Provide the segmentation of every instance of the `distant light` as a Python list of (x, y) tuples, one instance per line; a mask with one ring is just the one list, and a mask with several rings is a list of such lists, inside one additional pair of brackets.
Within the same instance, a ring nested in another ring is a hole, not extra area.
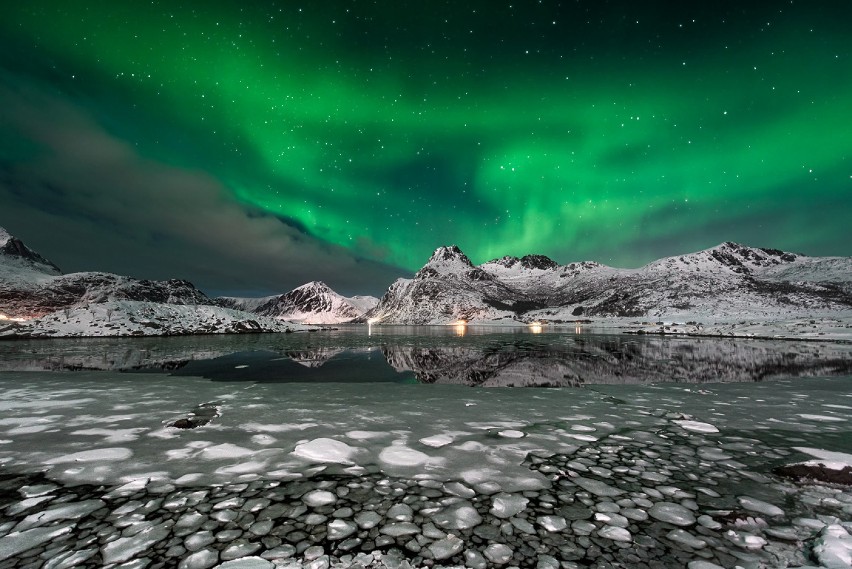
[(4, 314), (0, 313), (0, 321), (1, 321), (24, 322), (28, 320), (29, 320), (29, 318), (23, 317), (10, 317)]
[(467, 327), (466, 329), (467, 323), (465, 320), (460, 319), (456, 321), (451, 324), (453, 326), (455, 334), (458, 336), (464, 336), (466, 333)]
[(379, 323), (381, 319), (376, 317), (372, 317), (374, 318), (370, 318), (367, 320), (367, 324), (370, 325)]
[(531, 333), (535, 334), (539, 334), (542, 333), (543, 329), (543, 323), (539, 321), (533, 321), (528, 324)]

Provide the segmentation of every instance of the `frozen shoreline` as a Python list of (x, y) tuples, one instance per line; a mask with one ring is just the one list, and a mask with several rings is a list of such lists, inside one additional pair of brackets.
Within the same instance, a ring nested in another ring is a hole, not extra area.
[[(796, 379), (744, 384), (595, 385), (582, 389), (473, 389), (457, 386), (323, 384), (234, 384), (189, 377), (95, 373), (54, 374), (0, 373), (0, 460), (6, 473), (44, 472), (55, 488), (28, 491), (6, 509), (10, 522), (0, 526), (0, 549), (28, 538), (51, 535), (53, 547), (88, 555), (90, 565), (144, 558), (148, 550), (187, 567), (211, 565), (253, 555), (260, 567), (387, 567), (393, 557), (398, 567), (457, 567), (470, 559), (484, 567), (532, 566), (560, 558), (572, 568), (596, 558), (632, 566), (701, 567), (744, 565), (764, 567), (817, 565), (807, 547), (831, 542), (833, 533), (852, 529), (852, 494), (846, 489), (806, 485), (773, 475), (772, 467), (814, 457), (800, 451), (824, 453), (833, 462), (850, 459), (850, 377)], [(168, 426), (203, 403), (215, 404), (219, 414), (203, 427), (186, 430)], [(74, 550), (90, 530), (111, 537)], [(134, 534), (145, 548), (129, 547)]]

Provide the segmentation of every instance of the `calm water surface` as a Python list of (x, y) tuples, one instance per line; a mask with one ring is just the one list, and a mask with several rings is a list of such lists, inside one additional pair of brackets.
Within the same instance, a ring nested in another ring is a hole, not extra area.
[(61, 339), (0, 342), (0, 369), (8, 371), (43, 370), (115, 370), (132, 372), (167, 371), (177, 376), (200, 376), (223, 381), (300, 382), (407, 382), (485, 386), (567, 387), (594, 384), (627, 384), (657, 382), (681, 382), (756, 381), (779, 377), (852, 375), (852, 345), (826, 342), (777, 341), (724, 338), (687, 338), (584, 333), (520, 328), (501, 329), (469, 327), (342, 326), (338, 330), (290, 334), (91, 339)]

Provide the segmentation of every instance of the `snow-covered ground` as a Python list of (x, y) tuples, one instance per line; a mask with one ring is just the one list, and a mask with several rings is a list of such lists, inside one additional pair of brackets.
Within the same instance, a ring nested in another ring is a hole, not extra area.
[(19, 322), (0, 322), (0, 338), (95, 337), (122, 336), (145, 336), (277, 332), (290, 332), (308, 330), (316, 327), (209, 305), (186, 305), (131, 301), (110, 301), (63, 309), (41, 317)]
[(591, 318), (565, 323), (550, 325), (559, 328), (566, 328), (591, 332), (617, 332), (652, 334), (676, 334), (694, 336), (715, 336), (749, 338), (764, 338), (837, 341), (852, 342), (852, 310), (843, 312), (817, 312), (804, 316), (778, 315), (774, 317), (761, 318), (746, 314), (736, 317), (725, 318), (689, 315), (682, 315), (660, 319), (634, 318)]
[[(642, 567), (845, 567), (852, 524), (852, 493), (847, 489), (785, 479), (773, 473), (774, 467), (804, 460), (823, 461), (836, 468), (851, 463), (852, 377), (797, 379), (758, 383), (648, 386), (607, 385), (578, 389), (479, 390), (455, 386), (340, 384), (325, 385), (220, 383), (197, 378), (86, 372), (73, 374), (0, 373), (0, 452), (3, 519), (0, 523), (0, 561), (50, 560), (49, 567), (147, 566), (146, 560), (184, 567), (438, 567), (579, 567), (583, 566)], [(202, 427), (184, 430), (169, 425), (200, 413), (199, 409), (215, 409), (215, 417)]]

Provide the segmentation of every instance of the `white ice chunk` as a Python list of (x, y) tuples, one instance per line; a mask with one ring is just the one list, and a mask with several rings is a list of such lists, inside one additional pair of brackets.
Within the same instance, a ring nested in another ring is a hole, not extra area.
[(563, 517), (546, 515), (547, 516), (539, 516), (536, 521), (545, 529), (550, 532), (558, 532), (564, 530), (567, 526), (567, 522)]
[(218, 552), (210, 549), (205, 549), (193, 553), (182, 560), (178, 566), (178, 569), (205, 569), (211, 567), (218, 559)]
[(434, 559), (439, 560), (444, 560), (454, 556), (461, 552), (464, 547), (465, 541), (450, 533), (446, 538), (441, 539), (431, 543), (428, 547)]
[(450, 436), (445, 434), (439, 434), (428, 437), (421, 438), (419, 442), (427, 446), (435, 448), (439, 448), (447, 445), (453, 442), (454, 439)]
[(328, 463), (351, 464), (353, 455), (357, 453), (357, 449), (343, 442), (334, 439), (326, 438), (318, 438), (296, 446), (293, 454), (302, 458), (315, 462)]
[(620, 527), (610, 526), (605, 526), (597, 532), (601, 537), (615, 541), (626, 542), (632, 542), (632, 536), (628, 530)]
[(122, 447), (115, 447), (111, 448), (102, 448), (79, 452), (61, 456), (46, 461), (47, 464), (79, 463), (121, 461), (129, 459), (133, 454), (130, 449)]
[(498, 565), (501, 565), (507, 563), (512, 559), (513, 551), (510, 547), (504, 544), (497, 543), (493, 543), (484, 549), (483, 555), (489, 560)]
[(358, 530), (358, 526), (352, 522), (341, 519), (335, 519), (327, 524), (327, 535), (329, 540), (340, 540), (350, 536)]
[(149, 550), (156, 543), (168, 537), (170, 532), (171, 522), (165, 522), (154, 526), (148, 527), (133, 536), (127, 537), (121, 537), (104, 545), (101, 549), (104, 564), (120, 563), (128, 560), (139, 553)]
[(688, 562), (687, 569), (725, 569), (721, 566), (717, 565), (717, 564), (702, 560), (696, 560)]
[(24, 498), (31, 498), (41, 496), (43, 496), (52, 492), (58, 488), (55, 484), (40, 484), (38, 485), (34, 485), (22, 486), (19, 491)]
[(844, 418), (833, 416), (820, 415), (808, 414), (798, 414), (798, 416), (804, 419), (821, 422), (843, 422), (846, 420)]
[(324, 490), (313, 490), (302, 496), (302, 501), (307, 505), (313, 507), (318, 507), (332, 504), (336, 502), (338, 498), (334, 493)]
[(724, 533), (725, 539), (727, 539), (736, 545), (743, 548), (756, 550), (762, 548), (767, 542), (765, 539), (759, 536), (744, 532), (730, 530)]
[(748, 510), (763, 514), (770, 516), (783, 516), (784, 512), (782, 509), (772, 504), (747, 496), (739, 496), (737, 499), (742, 507)]
[(72, 529), (70, 525), (30, 529), (25, 531), (14, 532), (0, 538), (0, 561), (10, 558), (27, 550), (32, 549), (61, 535), (69, 533)]
[(238, 458), (243, 458), (255, 454), (255, 451), (250, 449), (229, 443), (222, 443), (224, 444), (215, 445), (204, 448), (201, 455), (203, 459), (216, 460)]
[(674, 422), (684, 429), (690, 431), (702, 433), (717, 433), (719, 432), (718, 428), (711, 424), (707, 423), (689, 420), (675, 420)]
[(682, 529), (677, 529), (667, 533), (667, 538), (673, 541), (687, 546), (693, 549), (699, 549), (703, 548), (707, 545), (705, 541)]
[(817, 540), (812, 550), (819, 561), (821, 566), (827, 569), (847, 569), (852, 566), (852, 536), (840, 525), (835, 524), (825, 527)]
[(648, 514), (655, 519), (675, 525), (682, 526), (688, 526), (696, 522), (694, 515), (690, 510), (679, 504), (668, 502), (657, 502), (649, 509)]
[(403, 445), (396, 445), (396, 444), (382, 450), (378, 457), (380, 461), (390, 465), (401, 466), (416, 466), (424, 464), (430, 460), (430, 457), (424, 453), (415, 450)]
[(578, 476), (570, 480), (582, 488), (598, 496), (607, 497), (617, 496), (623, 494), (623, 491), (598, 480)]
[(25, 511), (45, 501), (51, 500), (54, 497), (50, 495), (40, 496), (29, 498), (27, 498), (9, 506), (6, 510), (7, 515), (14, 515)]
[(276, 566), (271, 562), (260, 557), (252, 556), (224, 562), (224, 563), (217, 565), (212, 569), (272, 569)]
[(370, 431), (356, 430), (345, 432), (345, 435), (349, 438), (360, 441), (373, 439), (386, 437), (389, 436), (389, 432)]
[(380, 533), (394, 537), (398, 537), (420, 533), (420, 529), (416, 524), (409, 522), (398, 522), (388, 524), (379, 529)]
[(522, 431), (511, 429), (506, 430), (498, 431), (498, 435), (505, 438), (522, 438), (526, 436)]
[(848, 466), (852, 467), (852, 454), (850, 454), (806, 447), (794, 447), (794, 450), (807, 454), (819, 459), (835, 463), (840, 467), (831, 467), (840, 470), (844, 466)]
[(492, 498), (492, 505), (490, 513), (499, 518), (510, 518), (516, 515), (525, 509), (530, 500), (519, 494), (499, 493)]
[(59, 505), (43, 511), (26, 516), (15, 528), (15, 531), (21, 531), (48, 524), (57, 520), (75, 519), (76, 520), (104, 507), (106, 503), (98, 499), (94, 499), (78, 502)]
[(433, 520), (436, 525), (445, 529), (451, 529), (460, 530), (469, 529), (482, 523), (482, 518), (475, 508), (469, 502), (461, 501), (450, 506), (437, 513), (433, 516)]
[(378, 525), (382, 520), (381, 516), (377, 513), (373, 511), (360, 511), (354, 518), (355, 521), (361, 529), (370, 529)]

